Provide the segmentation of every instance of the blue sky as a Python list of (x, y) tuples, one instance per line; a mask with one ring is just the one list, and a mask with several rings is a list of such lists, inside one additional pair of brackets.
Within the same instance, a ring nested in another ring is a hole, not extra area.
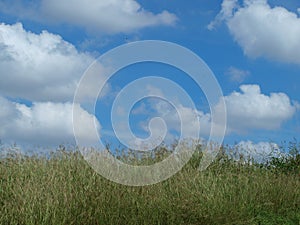
[[(260, 147), (272, 142), (279, 144), (299, 137), (300, 127), (300, 2), (295, 0), (280, 1), (276, 0), (246, 0), (242, 1), (228, 0), (175, 1), (93, 0), (84, 1), (74, 0), (39, 0), (33, 1), (11, 0), (0, 0), (0, 139), (6, 143), (16, 142), (22, 145), (53, 146), (63, 143), (74, 143), (72, 120), (72, 100), (82, 74), (97, 57), (118, 46), (129, 42), (147, 40), (162, 40), (176, 43), (189, 49), (202, 58), (213, 72), (222, 89), (227, 109), (228, 124), (224, 142), (230, 144), (239, 143), (243, 145)], [(157, 75), (170, 79), (186, 90), (195, 103), (200, 121), (204, 128), (203, 137), (207, 136), (205, 130), (210, 122), (210, 109), (203, 93), (184, 73), (169, 66), (155, 63), (144, 63), (131, 66), (120, 71), (109, 81), (109, 87), (97, 103), (95, 115), (82, 106), (77, 106), (83, 117), (81, 126), (88, 131), (95, 116), (100, 134), (104, 142), (115, 140), (110, 119), (111, 107), (118, 92), (129, 83), (144, 76)], [(129, 120), (131, 128), (138, 137), (145, 138), (150, 134), (147, 125), (152, 117), (164, 115), (171, 134), (167, 138), (176, 137), (180, 123), (173, 116), (173, 110), (171, 106), (156, 99), (146, 99), (137, 103), (132, 110)], [(189, 121), (189, 116), (193, 116), (192, 110), (182, 107), (185, 117), (183, 121)], [(150, 84), (149, 91), (157, 90)], [(83, 135), (88, 137), (89, 131)]]

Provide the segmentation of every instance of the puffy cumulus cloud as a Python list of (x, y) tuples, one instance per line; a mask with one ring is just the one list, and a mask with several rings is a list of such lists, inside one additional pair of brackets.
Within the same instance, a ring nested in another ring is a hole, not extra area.
[(242, 159), (249, 162), (253, 161), (257, 163), (266, 163), (274, 157), (278, 158), (286, 155), (282, 152), (279, 147), (276, 143), (264, 142), (253, 143), (252, 141), (242, 141), (240, 142), (234, 146), (234, 151), (230, 152), (229, 153), (232, 158), (236, 160), (240, 160)]
[(175, 15), (166, 11), (162, 11), (161, 13), (155, 14), (142, 8), (140, 4), (134, 0), (89, 0), (85, 1), (77, 0), (42, 0), (29, 4), (25, 1), (12, 0), (14, 1), (3, 1), (0, 4), (2, 11), (8, 13), (16, 15), (20, 17), (27, 18), (39, 21), (55, 23), (65, 23), (82, 27), (97, 33), (110, 33), (129, 32), (146, 27), (160, 25), (172, 25), (176, 22), (177, 18)]
[(63, 40), (60, 36), (49, 33), (46, 30), (39, 34), (28, 32), (21, 26), (23, 25), (19, 23), (14, 25), (10, 25), (0, 24), (0, 95), (16, 98), (21, 98), (33, 101), (69, 101), (72, 99), (78, 83), (81, 77), (93, 59), (89, 54), (79, 53), (73, 45)]
[[(240, 85), (240, 92), (235, 91), (226, 96), (223, 97), (227, 111), (227, 135), (231, 133), (236, 133), (241, 134), (256, 130), (275, 130), (280, 128), (283, 123), (293, 117), (299, 107), (299, 103), (291, 101), (289, 97), (283, 93), (271, 93), (270, 95), (266, 95), (261, 92), (260, 86), (256, 85)], [(186, 137), (191, 137), (198, 131), (200, 125), (200, 137), (207, 137), (211, 134), (211, 129), (214, 128), (214, 134), (217, 136), (212, 138), (222, 137), (224, 128), (222, 122), (223, 115), (221, 115), (220, 104), (213, 106), (215, 114), (214, 122), (210, 113), (206, 113), (200, 110), (195, 109), (177, 102), (173, 101), (173, 106), (167, 102), (161, 101), (150, 101), (147, 103), (141, 105), (132, 111), (135, 115), (140, 114), (147, 115), (149, 120), (140, 124), (144, 130), (149, 132), (148, 121), (154, 116), (160, 117), (165, 121), (168, 130), (168, 134), (172, 134), (172, 130), (180, 134), (182, 126), (184, 126)], [(195, 122), (195, 118), (198, 118), (199, 124)]]
[(286, 94), (282, 93), (271, 93), (270, 96), (261, 93), (260, 87), (257, 85), (241, 85), (240, 88), (241, 92), (234, 92), (229, 95), (224, 97), (225, 102), (227, 110), (228, 130), (230, 132), (238, 132), (245, 131), (253, 129), (260, 129), (271, 130), (280, 128), (281, 124), (285, 121), (289, 119), (295, 114), (297, 107), (296, 105), (292, 104), (289, 98)]
[[(4, 143), (13, 142), (23, 145), (57, 146), (59, 144), (65, 143), (70, 144), (74, 143), (72, 114), (73, 106), (71, 103), (63, 103), (39, 102), (33, 103), (33, 105), (29, 107), (23, 104), (12, 102), (0, 96), (0, 102), (1, 106), (0, 111), (0, 138)], [(78, 105), (75, 105), (73, 109), (79, 112), (81, 120), (76, 122), (80, 125), (85, 132), (81, 132), (78, 136), (82, 139), (91, 142), (98, 142), (90, 134), (95, 125), (99, 131), (101, 126), (94, 116), (88, 113)]]
[[(260, 86), (256, 85), (240, 85), (240, 92), (235, 91), (223, 98), (225, 102), (227, 113), (227, 134), (234, 133), (244, 133), (253, 130), (275, 130), (280, 128), (283, 123), (293, 117), (299, 105), (297, 102), (293, 103), (287, 95), (283, 93), (272, 93), (268, 95), (261, 93)], [(157, 104), (152, 104), (152, 108), (157, 112), (163, 112), (161, 115), (168, 125), (168, 129), (173, 129), (180, 132), (181, 126), (184, 125), (186, 129), (186, 134), (191, 135), (199, 129), (198, 124), (194, 122), (196, 117), (198, 117), (200, 124), (200, 135), (206, 137), (210, 135), (212, 127), (215, 129), (215, 135), (219, 136), (222, 135), (223, 128), (219, 118), (223, 118), (220, 114), (220, 105), (213, 106), (216, 114), (215, 120), (213, 124), (211, 113), (206, 113), (202, 111), (178, 104), (175, 105), (176, 109), (164, 102)]]
[(214, 21), (209, 24), (208, 28), (213, 29), (217, 23), (225, 20), (230, 32), (236, 41), (243, 49), (244, 53), (248, 56), (253, 58), (260, 57), (264, 57), (272, 60), (300, 64), (300, 44), (299, 40), (300, 34), (300, 19), (298, 14), (289, 11), (283, 7), (271, 7), (266, 0), (244, 0), (243, 6), (239, 6), (236, 0), (223, 0), (221, 11)]

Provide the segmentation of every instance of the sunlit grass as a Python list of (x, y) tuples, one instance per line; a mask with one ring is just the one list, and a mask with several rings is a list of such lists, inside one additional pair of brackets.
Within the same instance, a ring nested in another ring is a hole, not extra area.
[(266, 165), (256, 165), (245, 163), (240, 163), (229, 159), (225, 155), (221, 155), (206, 171), (198, 172), (198, 165), (202, 154), (196, 154), (184, 168), (170, 179), (155, 185), (139, 187), (129, 187), (110, 182), (93, 171), (78, 152), (58, 151), (49, 158), (43, 157), (10, 156), (0, 160), (0, 224), (7, 224), (300, 224), (300, 175), (299, 164), (300, 158), (299, 151), (294, 154), (292, 158), (279, 162), (274, 161)]

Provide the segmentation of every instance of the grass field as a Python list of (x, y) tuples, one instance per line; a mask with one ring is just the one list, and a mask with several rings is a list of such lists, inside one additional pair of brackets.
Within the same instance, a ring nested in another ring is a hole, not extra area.
[(282, 160), (274, 160), (268, 165), (243, 164), (229, 159), (225, 155), (221, 155), (206, 171), (200, 172), (197, 169), (201, 154), (196, 154), (182, 170), (170, 179), (155, 185), (136, 187), (123, 186), (109, 181), (94, 172), (84, 160), (78, 152), (59, 151), (48, 158), (31, 156), (31, 157), (10, 156), (0, 160), (0, 224), (158, 224), (281, 224), (300, 224), (300, 156), (299, 151), (288, 159)]

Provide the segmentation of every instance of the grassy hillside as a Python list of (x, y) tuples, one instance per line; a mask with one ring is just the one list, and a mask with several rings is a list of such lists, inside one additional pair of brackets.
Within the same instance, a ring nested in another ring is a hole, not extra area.
[(197, 168), (201, 155), (197, 153), (184, 168), (184, 169), (168, 180), (155, 185), (140, 187), (128, 187), (113, 183), (100, 176), (91, 169), (78, 153), (68, 153), (64, 151), (60, 151), (50, 156), (52, 158), (11, 156), (0, 160), (0, 224), (271, 224), (300, 224), (300, 173), (299, 166), (300, 158), (299, 151), (288, 159), (280, 160), (275, 159), (267, 165), (252, 165), (235, 162), (222, 155), (204, 172), (199, 172)]

